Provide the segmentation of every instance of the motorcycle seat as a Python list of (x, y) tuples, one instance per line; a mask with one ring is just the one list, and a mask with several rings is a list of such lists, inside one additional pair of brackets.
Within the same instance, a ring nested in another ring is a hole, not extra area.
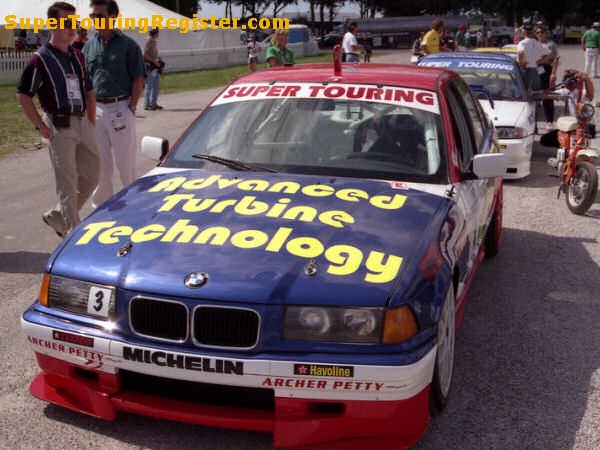
[(559, 118), (556, 123), (558, 130), (561, 131), (566, 132), (573, 131), (577, 128), (577, 124), (578, 122), (576, 117), (570, 116), (565, 116)]

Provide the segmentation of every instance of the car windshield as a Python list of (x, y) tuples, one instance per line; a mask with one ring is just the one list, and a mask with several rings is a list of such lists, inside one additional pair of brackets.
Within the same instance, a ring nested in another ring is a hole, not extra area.
[[(221, 103), (217, 101), (196, 120), (173, 149), (163, 163), (165, 167), (208, 168), (217, 164), (239, 170), (272, 170), (281, 172), (442, 183), (447, 180), (440, 114), (423, 108), (377, 102), (335, 98), (263, 98)], [(433, 99), (434, 93), (426, 93)]]
[(489, 70), (453, 67), (451, 70), (458, 72), (463, 78), (469, 86), (478, 86), (487, 89), (494, 100), (517, 101), (526, 101), (523, 90), (517, 80), (515, 73), (511, 70)]

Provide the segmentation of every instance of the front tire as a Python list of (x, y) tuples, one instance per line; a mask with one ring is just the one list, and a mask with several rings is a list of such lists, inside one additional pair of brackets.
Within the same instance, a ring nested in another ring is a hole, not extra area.
[(598, 188), (598, 177), (596, 169), (594, 165), (588, 162), (578, 162), (577, 169), (575, 174), (567, 187), (566, 198), (566, 202), (569, 209), (573, 214), (582, 215), (586, 213), (592, 205), (596, 196)]
[(443, 410), (448, 402), (452, 378), (453, 370), (455, 338), (455, 299), (453, 286), (450, 286), (445, 300), (437, 327), (437, 350), (433, 377), (431, 385), (430, 394), (431, 414), (435, 415)]

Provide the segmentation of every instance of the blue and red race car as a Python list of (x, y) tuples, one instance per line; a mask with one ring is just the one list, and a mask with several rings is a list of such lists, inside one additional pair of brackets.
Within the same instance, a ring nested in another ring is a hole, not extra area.
[(22, 325), (42, 371), (30, 386), (33, 396), (110, 421), (121, 411), (211, 426), (272, 432), (277, 447), (377, 445), (409, 446), (423, 436), (430, 419), (429, 401), (440, 410), (447, 403), (452, 377), (455, 331), (463, 314), (468, 287), (483, 256), (497, 253), (502, 229), (502, 176), (505, 170), (504, 155), (498, 152), (494, 129), (459, 75), (442, 69), (370, 64), (333, 69), (327, 64), (261, 71), (242, 78), (229, 85), (195, 121), (167, 154), (162, 156), (165, 141), (146, 137), (143, 152), (162, 158), (158, 167), (119, 193), (91, 214), (56, 250), (47, 264), (38, 300), (23, 314)]

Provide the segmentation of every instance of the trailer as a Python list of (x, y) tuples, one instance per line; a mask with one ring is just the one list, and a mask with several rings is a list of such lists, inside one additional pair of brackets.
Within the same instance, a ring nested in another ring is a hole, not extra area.
[(468, 25), (468, 17), (459, 15), (445, 16), (422, 15), (422, 16), (390, 17), (367, 19), (347, 19), (345, 23), (337, 26), (334, 31), (343, 35), (348, 25), (353, 22), (357, 22), (358, 28), (356, 35), (359, 39), (368, 40), (372, 43), (373, 47), (410, 47), (412, 43), (418, 36), (420, 32), (427, 32), (431, 27), (432, 22), (437, 18), (443, 20), (446, 29), (455, 32), (460, 24)]

